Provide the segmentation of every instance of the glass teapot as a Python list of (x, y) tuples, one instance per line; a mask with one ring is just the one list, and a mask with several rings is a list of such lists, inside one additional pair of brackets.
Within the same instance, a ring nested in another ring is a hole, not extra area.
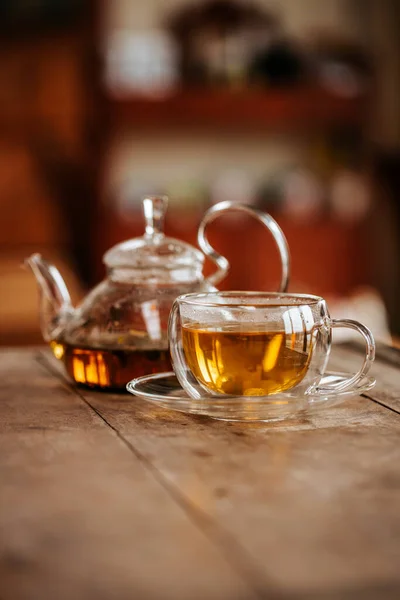
[[(143, 199), (145, 235), (119, 244), (107, 251), (103, 258), (108, 276), (90, 292), (77, 308), (73, 308), (65, 282), (56, 267), (48, 263), (37, 253), (25, 260), (35, 274), (41, 294), (40, 313), (41, 330), (45, 340), (49, 342), (55, 356), (63, 362), (70, 377), (77, 383), (99, 388), (124, 388), (129, 380), (144, 374), (171, 370), (167, 333), (169, 312), (174, 301), (179, 295), (194, 292), (216, 291), (215, 285), (227, 275), (229, 262), (214, 250), (208, 241), (205, 230), (207, 225), (222, 213), (233, 210), (245, 212), (254, 216), (270, 230), (278, 247), (282, 263), (282, 275), (279, 291), (286, 291), (289, 278), (289, 253), (286, 240), (280, 228), (271, 216), (247, 205), (225, 202), (214, 205), (205, 213), (198, 231), (198, 244), (203, 252), (184, 242), (164, 235), (163, 228), (168, 199), (163, 196), (152, 196)], [(204, 277), (202, 271), (205, 255), (218, 267), (209, 277)]]

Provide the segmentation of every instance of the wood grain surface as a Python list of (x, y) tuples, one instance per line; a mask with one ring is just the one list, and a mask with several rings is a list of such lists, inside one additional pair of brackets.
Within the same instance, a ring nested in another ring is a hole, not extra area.
[[(0, 353), (0, 600), (98, 599), (238, 599), (269, 598), (281, 600), (399, 599), (400, 593), (400, 367), (385, 355), (373, 365), (378, 384), (367, 396), (353, 398), (324, 412), (278, 424), (229, 423), (162, 410), (128, 395), (105, 394), (73, 387), (46, 349), (10, 350)], [(356, 348), (339, 348), (333, 354), (330, 367), (350, 372), (360, 365), (363, 357)]]

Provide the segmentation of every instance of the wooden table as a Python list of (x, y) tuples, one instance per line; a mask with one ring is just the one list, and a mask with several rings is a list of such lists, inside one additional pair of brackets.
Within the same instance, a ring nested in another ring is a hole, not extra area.
[[(383, 347), (374, 369), (379, 384), (369, 393), (309, 418), (278, 424), (234, 424), (162, 410), (129, 396), (99, 393), (72, 388), (47, 350), (9, 350), (1, 352), (0, 452), (0, 600), (217, 599), (238, 600), (265, 598), (284, 600), (400, 599), (400, 353)], [(360, 364), (361, 356), (356, 349), (336, 350), (331, 366), (348, 370)]]

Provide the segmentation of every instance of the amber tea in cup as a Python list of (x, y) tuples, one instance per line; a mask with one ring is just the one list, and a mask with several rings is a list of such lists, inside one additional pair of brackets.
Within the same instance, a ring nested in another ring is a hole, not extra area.
[(297, 394), (315, 393), (325, 372), (331, 347), (332, 329), (336, 327), (346, 327), (357, 330), (364, 338), (366, 345), (366, 354), (363, 365), (358, 373), (339, 383), (332, 383), (322, 391), (344, 391), (356, 385), (367, 372), (374, 358), (375, 346), (371, 332), (363, 325), (353, 320), (331, 320), (325, 301), (317, 296), (297, 294), (250, 292), (214, 292), (201, 294), (188, 294), (180, 297), (174, 302), (169, 321), (170, 348), (174, 371), (182, 387), (194, 398), (214, 396), (227, 397), (272, 396), (295, 389)]
[(222, 394), (249, 395), (267, 395), (286, 391), (301, 382), (307, 371), (312, 349), (311, 340), (303, 332), (288, 334), (284, 331), (265, 331), (248, 327), (244, 329), (233, 325), (224, 325), (205, 328), (198, 324), (182, 326), (182, 343), (188, 366), (197, 380), (214, 392)]

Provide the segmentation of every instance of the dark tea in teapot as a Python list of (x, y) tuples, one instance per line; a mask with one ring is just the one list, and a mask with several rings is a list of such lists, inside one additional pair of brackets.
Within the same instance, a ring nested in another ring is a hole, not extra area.
[(64, 363), (67, 372), (71, 379), (77, 383), (96, 388), (113, 389), (124, 389), (128, 380), (147, 374), (156, 373), (162, 371), (171, 371), (172, 369), (168, 350), (142, 350), (120, 349), (111, 350), (107, 349), (79, 347), (54, 341), (50, 344), (55, 356)]

